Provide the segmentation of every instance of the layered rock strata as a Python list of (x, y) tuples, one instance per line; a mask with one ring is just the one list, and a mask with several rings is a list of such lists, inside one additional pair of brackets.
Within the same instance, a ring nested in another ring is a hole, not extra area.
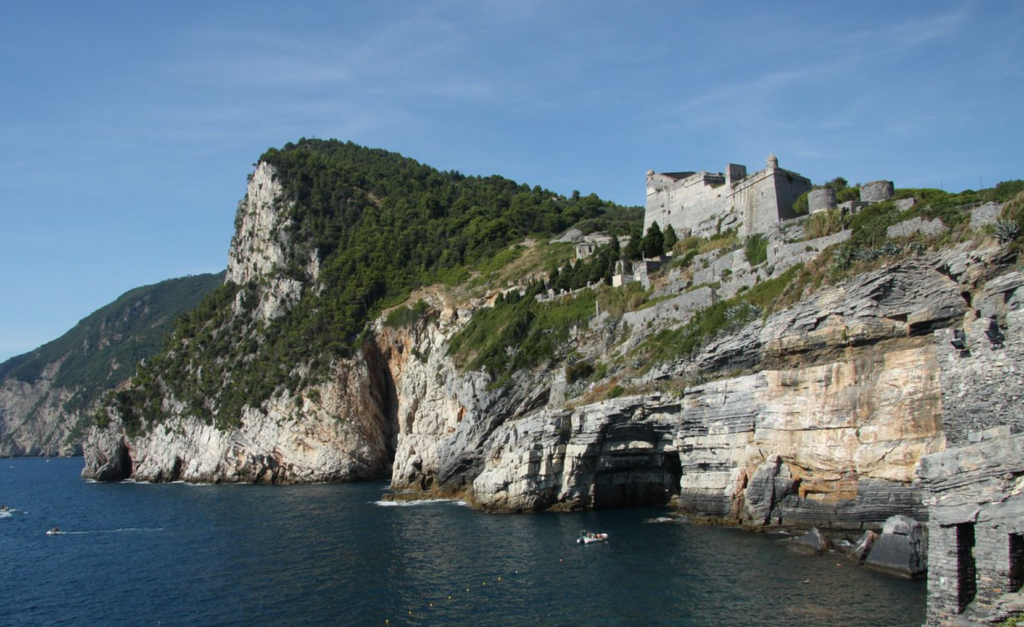
[[(390, 476), (395, 490), (466, 498), (491, 511), (532, 511), (663, 503), (677, 496), (680, 509), (701, 519), (755, 526), (777, 524), (877, 526), (892, 514), (924, 515), (913, 469), (922, 456), (944, 450), (944, 386), (974, 381), (991, 362), (1011, 369), (1013, 360), (996, 358), (975, 369), (947, 361), (947, 331), (969, 322), (969, 338), (1002, 334), (1019, 283), (1015, 273), (1001, 274), (999, 250), (972, 250), (966, 245), (948, 252), (915, 257), (854, 276), (843, 283), (817, 291), (790, 308), (716, 338), (692, 356), (658, 366), (620, 384), (646, 393), (597, 402), (575, 401), (561, 368), (519, 371), (499, 386), (483, 372), (461, 371), (449, 353), (450, 340), (486, 301), (461, 302), (439, 289), (414, 295), (427, 303), (427, 312), (416, 322), (392, 329), (382, 319), (372, 324), (361, 354), (334, 364), (323, 383), (288, 393), (282, 389), (258, 407), (246, 407), (239, 427), (221, 431), (189, 416), (172, 398), (163, 399), (173, 418), (141, 435), (112, 437), (110, 429), (94, 431), (86, 475), (104, 479), (126, 476), (155, 481), (337, 481)], [(258, 324), (281, 317), (306, 289), (315, 289), (316, 252), (304, 262), (305, 283), (279, 271), (287, 259), (306, 259), (290, 248), (286, 203), (270, 168), (261, 163), (239, 210), (239, 230), (232, 244), (228, 280), (256, 289)], [(566, 351), (591, 358), (629, 349), (630, 333), (600, 315), (591, 328), (575, 328)], [(694, 315), (682, 300), (666, 299), (633, 319), (648, 321), (679, 320)], [(300, 374), (307, 364), (291, 364)]]

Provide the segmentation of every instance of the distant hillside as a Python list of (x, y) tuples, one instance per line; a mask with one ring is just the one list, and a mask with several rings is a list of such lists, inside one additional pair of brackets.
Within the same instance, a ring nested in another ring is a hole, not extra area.
[(31, 352), (14, 357), (0, 365), (0, 455), (24, 455), (68, 453), (77, 450), (77, 422), (106, 391), (119, 385), (134, 373), (137, 363), (161, 350), (177, 316), (189, 312), (209, 293), (224, 282), (224, 272), (173, 279), (134, 289), (86, 317), (61, 337)]

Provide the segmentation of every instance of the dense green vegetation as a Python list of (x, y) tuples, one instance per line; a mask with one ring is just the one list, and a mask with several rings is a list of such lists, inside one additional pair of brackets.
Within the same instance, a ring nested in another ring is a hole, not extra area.
[[(112, 400), (129, 421), (140, 415), (160, 417), (160, 399), (172, 396), (185, 404), (191, 414), (223, 427), (237, 424), (244, 405), (257, 406), (282, 385), (294, 391), (322, 378), (332, 360), (359, 350), (367, 321), (389, 307), (402, 303), (411, 291), (426, 284), (465, 282), (473, 273), (486, 274), (515, 259), (520, 252), (509, 245), (528, 236), (551, 237), (576, 224), (632, 227), (643, 211), (620, 207), (591, 195), (566, 197), (497, 176), (473, 177), (456, 172), (443, 172), (394, 153), (339, 141), (306, 140), (268, 151), (260, 158), (274, 167), (287, 199), (290, 243), (283, 275), (304, 283), (301, 299), (287, 314), (265, 325), (253, 323), (248, 315), (258, 298), (258, 285), (225, 286), (178, 323), (174, 339), (166, 351), (140, 371), (134, 388)], [(387, 322), (394, 325), (409, 324), (418, 313), (415, 309), (393, 311)], [(315, 285), (307, 280), (305, 266), (312, 254), (320, 260), (319, 278)], [(490, 355), (487, 363), (497, 370), (504, 366)], [(236, 298), (241, 305), (242, 316), (234, 314)], [(528, 349), (516, 364), (528, 362)]]
[(759, 265), (767, 260), (767, 251), (769, 242), (768, 238), (763, 235), (758, 233), (747, 238), (744, 251), (747, 262), (752, 266)]
[(36, 383), (46, 367), (63, 360), (53, 382), (54, 386), (72, 390), (76, 393), (63, 408), (69, 412), (86, 408), (99, 398), (105, 390), (115, 387), (133, 374), (137, 363), (159, 352), (172, 328), (175, 317), (193, 309), (199, 301), (224, 281), (224, 272), (173, 279), (134, 289), (86, 317), (61, 337), (31, 352), (13, 358), (0, 365), (0, 379), (14, 379), (28, 383)]
[[(815, 186), (811, 191), (822, 188), (830, 188), (835, 191), (837, 204), (852, 200), (859, 200), (860, 196), (860, 188), (859, 184), (851, 187), (846, 179), (841, 177), (838, 177), (822, 185)], [(798, 215), (806, 215), (809, 210), (809, 191), (800, 195), (793, 204), (793, 211)]]

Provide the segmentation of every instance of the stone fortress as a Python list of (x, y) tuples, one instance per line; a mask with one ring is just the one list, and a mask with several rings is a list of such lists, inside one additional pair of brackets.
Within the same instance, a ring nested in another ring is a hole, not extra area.
[(748, 175), (746, 166), (728, 163), (724, 173), (695, 172), (655, 173), (652, 169), (646, 173), (647, 190), (644, 232), (656, 221), (663, 231), (670, 224), (680, 237), (688, 235), (706, 237), (731, 228), (737, 228), (741, 237), (766, 232), (782, 221), (797, 218), (791, 207), (800, 195), (813, 189), (810, 180), (794, 172), (780, 168), (776, 156), (768, 155), (765, 169)]

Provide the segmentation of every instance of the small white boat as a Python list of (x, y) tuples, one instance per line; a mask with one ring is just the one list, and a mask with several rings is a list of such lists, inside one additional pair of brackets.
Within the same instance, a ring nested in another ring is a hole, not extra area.
[(60, 535), (63, 533), (58, 527), (54, 527), (46, 532), (46, 535)]
[(577, 539), (577, 543), (582, 544), (588, 544), (598, 542), (603, 542), (609, 540), (609, 535), (606, 533), (593, 533), (581, 530), (580, 535)]

